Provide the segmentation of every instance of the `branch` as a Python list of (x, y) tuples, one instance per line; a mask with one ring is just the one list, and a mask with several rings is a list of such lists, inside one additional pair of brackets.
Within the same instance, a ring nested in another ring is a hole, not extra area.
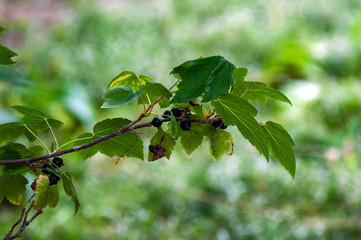
[[(14, 224), (9, 232), (5, 237), (3, 240), (11, 240), (16, 238), (21, 237), (21, 234), (30, 223), (38, 216), (42, 213), (42, 210), (37, 210), (37, 211), (28, 221), (27, 219), (30, 212), (33, 207), (34, 203), (34, 200), (27, 210), (24, 208), (23, 207), (21, 215), (20, 217), (16, 223)], [(16, 226), (21, 223), (22, 221), (22, 224), (19, 229), (17, 233), (13, 235), (12, 234)]]
[[(140, 118), (143, 114), (139, 118), (133, 122), (125, 126), (121, 129), (117, 131), (110, 134), (88, 143), (80, 146), (77, 146), (60, 151), (40, 156), (26, 158), (22, 159), (8, 160), (0, 161), (0, 166), (10, 165), (17, 164), (29, 164), (32, 162), (55, 157), (85, 149), (93, 146), (101, 142), (105, 141), (109, 139), (125, 133), (131, 131), (138, 129), (152, 126), (151, 122), (144, 123), (132, 126), (134, 122), (139, 122), (138, 119), (141, 119), (144, 117)], [(178, 121), (195, 122), (208, 124), (212, 124), (213, 122), (222, 121), (219, 117), (204, 120), (196, 119), (192, 119), (179, 117), (175, 119)], [(172, 119), (168, 118), (164, 118), (166, 119), (162, 119), (162, 122), (168, 122)]]

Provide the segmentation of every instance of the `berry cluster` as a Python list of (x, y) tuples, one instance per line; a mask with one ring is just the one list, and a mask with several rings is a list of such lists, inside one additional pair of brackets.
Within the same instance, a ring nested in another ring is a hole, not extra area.
[(60, 157), (54, 157), (52, 161), (53, 164), (49, 163), (46, 163), (42, 165), (43, 170), (41, 171), (45, 174), (48, 175), (49, 181), (49, 186), (54, 185), (58, 184), (57, 183), (60, 179), (59, 175), (61, 175), (60, 172), (56, 171), (55, 171), (56, 173), (49, 171), (49, 169), (54, 170), (54, 165), (59, 168), (62, 166), (63, 166), (63, 159)]
[[(169, 118), (173, 112), (173, 116), (176, 117), (180, 117), (182, 115), (182, 111), (179, 108), (175, 107), (170, 110), (167, 110), (164, 112), (162, 117), (165, 118)], [(153, 126), (159, 128), (162, 124), (162, 119), (158, 117), (154, 117), (156, 118), (153, 118), (152, 123)]]
[[(226, 129), (228, 126), (224, 124), (223, 120), (219, 121), (217, 121), (212, 123), (212, 125), (213, 127), (218, 128), (218, 127), (222, 129)], [(219, 118), (218, 114), (217, 116), (216, 114), (215, 118)]]

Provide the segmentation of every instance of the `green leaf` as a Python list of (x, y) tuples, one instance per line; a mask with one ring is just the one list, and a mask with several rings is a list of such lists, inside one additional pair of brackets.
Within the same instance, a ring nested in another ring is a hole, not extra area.
[(160, 83), (152, 81), (148, 81), (146, 84), (141, 87), (141, 89), (143, 92), (141, 96), (138, 100), (138, 104), (149, 104), (149, 102), (146, 95), (149, 97), (151, 102), (154, 102), (158, 97), (162, 96), (164, 98), (159, 101), (159, 104), (162, 108), (170, 105), (170, 99), (172, 95), (170, 91)]
[(226, 125), (235, 125), (244, 137), (262, 154), (269, 160), (268, 147), (268, 140), (261, 127), (258, 123), (255, 118), (257, 111), (254, 107), (245, 100), (238, 96), (231, 94), (224, 94), (217, 101), (213, 101), (212, 104), (215, 108), (216, 112), (222, 119)]
[(291, 137), (285, 129), (280, 125), (269, 120), (263, 127), (264, 132), (265, 132), (269, 139), (270, 147), (271, 151), (275, 157), (281, 164), (290, 174), (294, 179), (296, 168), (296, 161), (293, 146), (295, 146), (294, 142)]
[(0, 33), (2, 33), (6, 31), (6, 29), (1, 26), (0, 27)]
[(0, 147), (0, 161), (3, 160), (19, 159), (24, 158), (36, 156), (38, 156), (42, 154), (44, 150), (41, 146), (34, 146), (28, 149), (23, 144), (17, 143), (10, 143)]
[(55, 208), (57, 205), (59, 201), (59, 196), (58, 187), (57, 185), (53, 185), (49, 186), (49, 180), (48, 176), (40, 175), (38, 179), (36, 181), (36, 189), (37, 190), (34, 192), (38, 194), (35, 200), (34, 204), (34, 208), (38, 210), (42, 209), (48, 206), (51, 208)]
[(234, 68), (233, 71), (233, 76), (235, 84), (235, 85), (240, 82), (243, 82), (246, 75), (247, 75), (248, 71), (246, 68)]
[(232, 135), (228, 132), (224, 130), (217, 128), (214, 134), (210, 136), (209, 142), (210, 146), (210, 150), (213, 160), (215, 161), (222, 157), (224, 154), (231, 155), (232, 155), (233, 151), (233, 139)]
[[(99, 143), (89, 148), (80, 151), (80, 155), (85, 159), (89, 158), (94, 155), (98, 152), (100, 152), (110, 157), (116, 156), (120, 156), (124, 155), (128, 157), (135, 157), (143, 160), (144, 156), (143, 149), (143, 141), (137, 135), (132, 132), (127, 132)], [(75, 142), (76, 146), (82, 145), (96, 140), (102, 137), (117, 131), (127, 124), (131, 123), (131, 121), (127, 119), (119, 118), (112, 119), (107, 119), (97, 123), (93, 128), (93, 133), (85, 133), (78, 137), (78, 139), (87, 138)]]
[(0, 44), (0, 64), (7, 65), (15, 63), (11, 58), (18, 55), (18, 54), (4, 46)]
[(15, 205), (20, 205), (21, 202), (23, 198), (23, 196), (26, 190), (26, 185), (28, 182), (26, 178), (19, 174), (12, 175), (10, 171), (4, 174), (6, 175), (0, 176), (0, 204), (4, 198), (5, 197), (7, 198), (9, 202)]
[(206, 102), (217, 98), (220, 94), (229, 92), (230, 88), (234, 86), (234, 82), (232, 72), (234, 65), (223, 57), (219, 56), (211, 56), (213, 57), (202, 58), (185, 62), (174, 68), (171, 74), (178, 74), (182, 79), (178, 86), (178, 90), (171, 102), (174, 103), (188, 102), (204, 94), (202, 102)]
[[(174, 138), (169, 134), (163, 131), (162, 128), (160, 128), (157, 133), (153, 136), (150, 142), (150, 145), (156, 146), (154, 145), (160, 145), (164, 147), (165, 151), (164, 150), (164, 155), (169, 159), (176, 143)], [(153, 157), (154, 155), (153, 153), (149, 151), (148, 160), (149, 161), (153, 161)]]
[[(7, 123), (0, 125), (0, 145), (9, 142), (13, 141), (19, 138), (23, 134), (27, 137), (29, 141), (33, 141), (36, 139), (29, 131), (24, 125), (23, 123), (19, 122), (9, 122), (11, 123)], [(27, 126), (33, 131), (36, 135), (36, 130), (31, 126)]]
[(144, 75), (139, 75), (139, 78), (134, 72), (128, 71), (123, 71), (123, 72), (116, 76), (110, 83), (107, 88), (107, 89), (111, 89), (116, 87), (125, 85), (130, 87), (135, 90), (133, 91), (138, 91), (140, 90), (142, 85), (145, 85), (148, 81), (152, 81), (153, 80), (149, 77)]
[(142, 93), (142, 91), (133, 92), (133, 89), (129, 86), (118, 86), (119, 87), (117, 87), (107, 90), (103, 96), (104, 100), (105, 100), (101, 108), (116, 108), (130, 103), (138, 99), (138, 98)]
[(181, 131), (179, 122), (176, 119), (173, 114), (172, 112), (171, 116), (171, 120), (168, 125), (168, 130), (171, 135), (177, 139), (179, 136)]
[[(183, 148), (186, 152), (189, 155), (201, 145), (203, 141), (203, 138), (206, 132), (204, 128), (200, 129), (199, 126), (197, 129), (197, 125), (200, 123), (192, 123), (191, 126), (191, 130), (189, 131), (181, 131), (180, 135), (181, 139), (181, 144)], [(205, 124), (199, 124), (202, 125), (207, 125)]]
[(36, 109), (28, 107), (22, 106), (13, 106), (12, 108), (25, 116), (22, 119), (25, 124), (33, 126), (36, 129), (41, 131), (49, 129), (49, 125), (51, 126), (50, 127), (55, 129), (59, 129), (64, 124), (60, 121), (55, 119), (50, 118), (46, 118), (44, 114), (40, 111)]
[(74, 204), (75, 210), (74, 215), (76, 214), (78, 210), (80, 205), (78, 197), (74, 186), (72, 180), (71, 176), (69, 172), (65, 172), (62, 174), (63, 186), (64, 190), (67, 196), (71, 197), (71, 201), (75, 203)]
[(232, 93), (235, 94), (239, 95), (243, 98), (247, 100), (251, 100), (259, 102), (265, 105), (268, 101), (268, 99), (283, 101), (292, 105), (291, 101), (281, 92), (276, 89), (274, 89), (270, 87), (266, 84), (261, 82), (256, 82), (244, 81), (242, 82), (237, 82), (235, 83), (235, 87)]

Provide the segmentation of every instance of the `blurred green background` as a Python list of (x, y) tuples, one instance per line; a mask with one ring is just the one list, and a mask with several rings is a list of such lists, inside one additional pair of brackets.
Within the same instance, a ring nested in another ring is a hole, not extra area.
[[(274, 159), (268, 163), (234, 128), (230, 128), (235, 140), (234, 154), (213, 162), (206, 143), (188, 157), (178, 143), (170, 161), (163, 159), (153, 163), (144, 162), (134, 159), (126, 159), (115, 165), (116, 160), (99, 155), (83, 162), (77, 154), (64, 155), (67, 170), (72, 173), (81, 203), (79, 213), (73, 217), (73, 205), (63, 192), (58, 208), (48, 209), (24, 231), (23, 239), (294, 239), (361, 239), (361, 169), (360, 162), (361, 82), (361, 2), (357, 0), (306, 0), (302, 1), (274, 0), (225, 0), (221, 1), (209, 0), (102, 1), (0, 0), (0, 23), (9, 30), (0, 36), (0, 42), (19, 53), (18, 64), (0, 67), (0, 123), (14, 121), (19, 117), (8, 107), (19, 104), (35, 107), (64, 122), (65, 126), (56, 133), (62, 143), (71, 140), (92, 127), (95, 122), (111, 117), (123, 117), (134, 119), (143, 109), (134, 105), (112, 110), (100, 109), (103, 93), (110, 80), (125, 69), (147, 75), (167, 86), (171, 85), (174, 80), (169, 74), (172, 68), (185, 61), (203, 56), (222, 55), (239, 67), (249, 68), (248, 80), (263, 81), (282, 91), (291, 99), (293, 106), (271, 101), (266, 107), (256, 104), (260, 112), (258, 120), (273, 120), (285, 126), (296, 142), (297, 171), (295, 181)], [(15, 208), (4, 201), (0, 206), (0, 236), (5, 235), (19, 216), (21, 208)], [(146, 146), (155, 129), (148, 129), (141, 132)], [(50, 135), (44, 134), (41, 139), (51, 141)]]

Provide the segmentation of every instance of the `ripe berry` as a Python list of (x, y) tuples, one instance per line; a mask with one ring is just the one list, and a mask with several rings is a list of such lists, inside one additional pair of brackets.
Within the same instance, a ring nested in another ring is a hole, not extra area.
[(153, 117), (152, 124), (152, 125), (158, 128), (162, 125), (162, 121), (159, 117), (155, 117), (154, 119)]
[(229, 126), (227, 124), (226, 126), (222, 120), (220, 127), (221, 129), (225, 129)]
[(53, 173), (52, 173), (48, 176), (49, 180), (49, 186), (54, 185), (58, 184), (57, 183), (60, 179), (60, 177)]
[(43, 170), (42, 171), (43, 173), (47, 175), (47, 174), (51, 174), (50, 173), (47, 169), (47, 168), (51, 168), (51, 164), (50, 163), (46, 163), (42, 165)]
[(213, 127), (217, 128), (221, 126), (223, 122), (224, 121), (215, 121), (217, 122), (213, 122), (212, 125)]
[(62, 165), (63, 167), (63, 159), (60, 157), (54, 157), (52, 161), (56, 166), (60, 168)]
[(180, 128), (184, 131), (189, 131), (191, 127), (191, 122), (187, 122), (183, 121), (180, 123)]
[(166, 110), (166, 112), (165, 110), (162, 117), (165, 118), (169, 118), (171, 115), (171, 111), (170, 110)]
[(182, 113), (182, 112), (179, 108), (175, 107), (171, 109), (172, 114), (173, 112), (174, 117), (180, 117)]

